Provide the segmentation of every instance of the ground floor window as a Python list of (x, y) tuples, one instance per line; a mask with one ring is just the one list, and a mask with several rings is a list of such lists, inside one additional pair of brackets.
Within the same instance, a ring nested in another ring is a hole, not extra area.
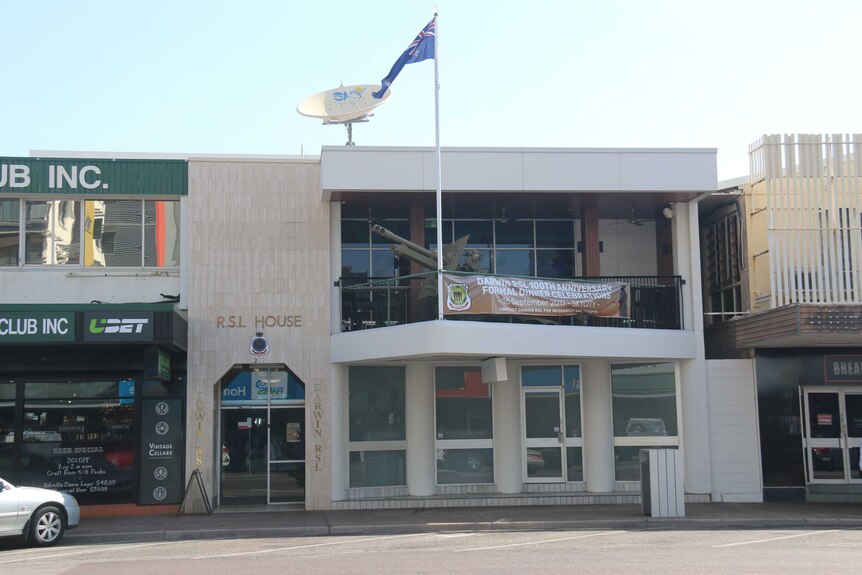
[(353, 488), (392, 486), (406, 486), (405, 368), (396, 367), (351, 366), (349, 370), (348, 418), (349, 486)]
[(491, 385), (482, 382), (480, 367), (455, 367), (440, 366), (435, 369), (436, 472), (438, 484), (494, 483), (493, 426)]
[(674, 363), (639, 363), (635, 364), (616, 364), (611, 366), (614, 442), (615, 476), (617, 481), (640, 481), (639, 458), (640, 448), (678, 448), (677, 398)]

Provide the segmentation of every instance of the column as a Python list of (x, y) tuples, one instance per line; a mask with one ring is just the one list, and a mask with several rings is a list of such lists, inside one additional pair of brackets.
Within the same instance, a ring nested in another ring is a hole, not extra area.
[(507, 360), (508, 381), (499, 381), (491, 384), (493, 409), (494, 456), (495, 474), (497, 488), (500, 493), (519, 493), (523, 491), (521, 426), (519, 378), (519, 366)]
[(582, 275), (588, 277), (601, 276), (599, 241), (600, 241), (599, 226), (599, 215), (595, 195), (587, 194), (582, 201), (581, 208), (581, 236), (582, 256)]
[[(347, 432), (347, 408), (348, 366), (344, 364), (331, 364), (330, 370), (331, 386), (330, 400), (331, 426), (331, 461), (332, 501), (344, 500), (346, 491), (349, 485), (349, 466), (347, 450), (348, 437)], [(310, 409), (307, 404), (306, 409)]]
[(433, 365), (421, 363), (409, 363), (406, 368), (405, 397), (406, 436), (407, 450), (406, 457), (408, 494), (414, 496), (427, 496), (435, 494), (436, 475), (434, 401)]
[(583, 361), (581, 366), (584, 442), (583, 452), (586, 488), (588, 492), (604, 493), (614, 491), (614, 465), (612, 397), (610, 379), (610, 364), (603, 361)]

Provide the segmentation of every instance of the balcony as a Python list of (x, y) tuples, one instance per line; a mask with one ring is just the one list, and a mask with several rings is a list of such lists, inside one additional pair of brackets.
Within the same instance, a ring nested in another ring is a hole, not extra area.
[[(680, 276), (603, 276), (570, 278), (566, 279), (592, 283), (618, 282), (629, 285), (630, 311), (627, 317), (599, 317), (585, 314), (579, 315), (553, 316), (489, 314), (475, 315), (446, 315), (445, 320), (499, 323), (676, 330), (682, 330), (682, 280)], [(338, 283), (342, 309), (341, 332), (388, 327), (437, 319), (436, 273), (432, 272), (396, 278), (341, 278)], [(534, 280), (561, 281), (560, 278), (542, 278), (530, 277), (523, 279)], [(468, 275), (457, 272), (445, 272), (449, 275)], [(480, 274), (486, 277), (499, 277), (492, 274)]]

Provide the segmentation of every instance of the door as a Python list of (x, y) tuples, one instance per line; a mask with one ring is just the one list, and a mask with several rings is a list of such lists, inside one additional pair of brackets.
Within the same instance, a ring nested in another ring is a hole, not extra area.
[(815, 483), (837, 483), (860, 482), (860, 472), (859, 449), (862, 438), (862, 391), (843, 389), (822, 388), (804, 390), (805, 429), (804, 444), (808, 481)]
[(268, 483), (267, 470), (268, 463), (267, 456), (268, 447), (267, 434), (267, 408), (256, 408), (246, 409), (222, 409), (222, 459), (221, 504), (229, 505), (267, 504), (267, 487)]
[(531, 482), (559, 482), (564, 481), (563, 473), (566, 468), (565, 430), (563, 410), (562, 389), (557, 387), (544, 389), (532, 388), (524, 392), (525, 438), (525, 460), (527, 480)]

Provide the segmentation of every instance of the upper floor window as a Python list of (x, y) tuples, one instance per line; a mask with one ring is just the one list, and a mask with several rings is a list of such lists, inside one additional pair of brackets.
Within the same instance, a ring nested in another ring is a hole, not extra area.
[(163, 200), (61, 199), (2, 199), (0, 203), (0, 266), (68, 266), (101, 268), (122, 267), (178, 267), (180, 263), (180, 202)]

